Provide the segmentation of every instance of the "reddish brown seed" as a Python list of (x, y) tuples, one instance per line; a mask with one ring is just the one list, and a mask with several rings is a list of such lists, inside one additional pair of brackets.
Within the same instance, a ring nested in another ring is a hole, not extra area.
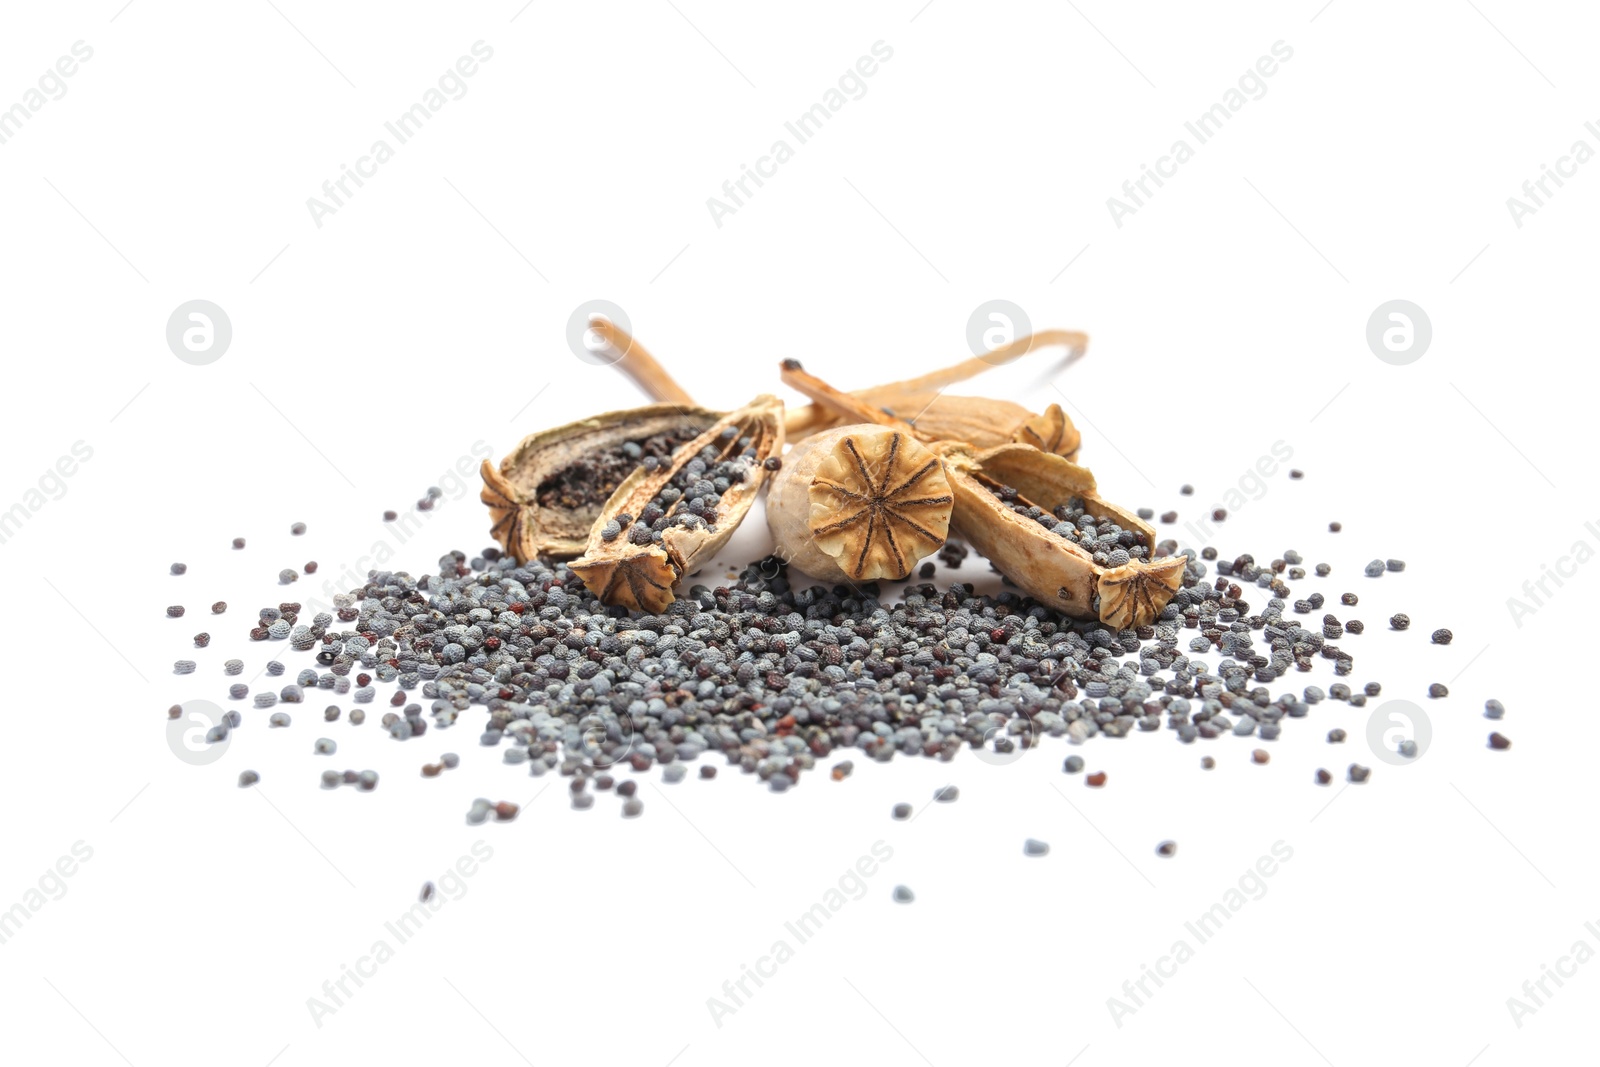
[(309, 561), (302, 568), (304, 574), (315, 574), (319, 565), (314, 561)]
[(1316, 771), (1315, 778), (1316, 783), (1320, 785), (1327, 785), (1331, 783), (1332, 779), (1331, 773), (1325, 769), (1320, 768)]
[(1336, 533), (1342, 531), (1342, 524), (1337, 521), (1329, 522), (1329, 530)]
[(168, 719), (177, 719), (181, 717), (182, 713), (182, 709), (181, 705), (174, 704), (168, 708)]
[(371, 681), (371, 676), (366, 673), (361, 673), (357, 675), (356, 681), (358, 686), (365, 687), (369, 685)]
[(712, 779), (716, 777), (717, 769), (714, 765), (708, 764), (703, 764), (700, 768), (699, 774), (702, 779)]
[(518, 805), (510, 802), (503, 801), (496, 804), (494, 808), (496, 819), (500, 821), (509, 821), (514, 819), (520, 810)]
[(196, 647), (201, 648), (208, 647), (211, 639), (209, 633), (202, 632), (194, 635), (194, 643)]
[(396, 512), (392, 510), (386, 510), (383, 514), (383, 520), (386, 522), (394, 522), (398, 517)]
[(1203, 756), (1201, 762), (1202, 769), (1209, 770), (1215, 768), (1215, 759), (1210, 756)]
[(233, 538), (232, 545), (233, 549), (238, 550), (243, 549), (246, 543), (244, 538), (240, 537)]
[(174, 605), (166, 608), (166, 615), (170, 618), (179, 618), (183, 616), (185, 612), (184, 607), (180, 605)]
[(1498, 732), (1494, 732), (1489, 735), (1488, 742), (1490, 748), (1497, 750), (1503, 750), (1511, 747), (1512, 742), (1506, 737)]
[(1097, 788), (1103, 786), (1108, 778), (1106, 772), (1095, 772), (1088, 775), (1085, 780), (1087, 786)]
[(397, 691), (393, 696), (391, 700), (391, 706), (402, 706), (406, 701), (406, 696), (404, 691)]
[(1252, 753), (1252, 760), (1257, 764), (1266, 764), (1270, 759), (1270, 755), (1265, 749), (1255, 749)]
[(443, 769), (441, 764), (433, 763), (422, 765), (421, 771), (422, 776), (430, 778), (438, 776)]
[(227, 605), (225, 601), (217, 601), (211, 607), (211, 612), (214, 614), (223, 614), (227, 609)]
[(1224, 521), (1228, 515), (1226, 509), (1221, 508), (1217, 508), (1212, 513), (1212, 517), (1213, 521)]

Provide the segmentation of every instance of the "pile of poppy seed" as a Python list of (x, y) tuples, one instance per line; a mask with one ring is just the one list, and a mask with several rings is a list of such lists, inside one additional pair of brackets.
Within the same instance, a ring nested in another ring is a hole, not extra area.
[[(680, 781), (696, 761), (702, 778), (716, 776), (716, 757), (781, 793), (824, 759), (848, 753), (886, 763), (898, 755), (950, 760), (964, 747), (1012, 754), (1052, 735), (1074, 742), (1168, 729), (1182, 744), (1229, 734), (1270, 740), (1324, 699), (1360, 706), (1381, 691), (1376, 681), (1355, 692), (1343, 682), (1272, 696), (1266, 685), (1329, 659), (1336, 675), (1351, 675), (1355, 657), (1332, 642), (1362, 625), (1327, 614), (1316, 629), (1292, 619), (1323, 607), (1321, 593), (1293, 601), (1283, 575), (1304, 576), (1297, 552), (1261, 565), (1248, 553), (1226, 561), (1208, 546), (1185, 567), (1181, 586), (1154, 625), (1114, 633), (1099, 622), (1070, 619), (1015, 591), (980, 596), (970, 584), (935, 585), (932, 560), (890, 600), (878, 584), (795, 587), (783, 560), (773, 557), (752, 564), (726, 586), (694, 585), (659, 616), (605, 607), (564, 564), (513, 561), (493, 547), (470, 559), (459, 550), (440, 557), (434, 574), (374, 570), (364, 586), (334, 597), (334, 610), (302, 622), (298, 602), (262, 608), (248, 636), (308, 656), (293, 683), (253, 694), (256, 709), (307, 702), (315, 690), (371, 704), (380, 685), (395, 686), (380, 725), (397, 742), (421, 746), (430, 729), (478, 729), (477, 744), (501, 749), (507, 765), (568, 776), (573, 808), (588, 810), (599, 792), (615, 791), (628, 818), (643, 811), (634, 782), (618, 775), (661, 767), (665, 782)], [(1078, 508), (1039, 521), (1065, 524), (1113, 552), (1146, 548)], [(518, 805), (479, 799), (467, 813), (468, 822), (515, 819)], [(321, 772), (322, 787), (376, 788), (377, 772)], [(231, 711), (206, 740), (225, 741), (245, 720)], [(706, 461), (686, 492), (730, 474)], [(937, 556), (948, 567), (959, 567), (968, 552), (953, 540)], [(418, 762), (425, 778), (460, 763), (448, 752), (436, 762)], [(833, 780), (849, 777), (854, 761), (843, 758), (830, 767)], [(1351, 763), (1346, 779), (1364, 783), (1371, 769)], [(236, 702), (251, 696), (249, 685), (234, 683), (227, 694)], [(1170, 539), (1154, 546), (1157, 559), (1178, 551)], [(345, 718), (359, 728), (367, 715), (357, 706)], [(1083, 772), (1083, 758), (1069, 756), (1064, 771)], [(1246, 599), (1248, 589), (1270, 597), (1258, 608)], [(1499, 720), (1504, 707), (1489, 700), (1485, 716)], [(1192, 655), (1214, 651), (1223, 656), (1214, 666)], [(289, 668), (274, 658), (266, 673), (283, 676)], [(1084, 776), (1088, 786), (1105, 786), (1104, 772)], [(1318, 768), (1312, 781), (1326, 786), (1334, 775)], [(229, 659), (223, 673), (240, 675), (243, 662)], [(280, 710), (268, 725), (288, 726), (291, 717)], [(331, 755), (335, 743), (323, 738), (314, 751)], [(1411, 620), (1396, 614), (1390, 628), (1405, 630)], [(335, 703), (322, 713), (328, 723), (342, 714)], [(179, 660), (175, 671), (192, 673), (194, 661)], [(1511, 744), (1495, 732), (1491, 748)], [(246, 770), (241, 787), (260, 781)]]

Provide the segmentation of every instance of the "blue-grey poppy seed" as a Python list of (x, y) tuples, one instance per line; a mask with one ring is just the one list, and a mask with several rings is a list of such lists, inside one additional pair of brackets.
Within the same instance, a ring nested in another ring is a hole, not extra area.
[(306, 524), (302, 522), (297, 522), (291, 525), (290, 531), (291, 535), (297, 536), (302, 535), (306, 532)]
[(174, 664), (174, 674), (186, 675), (194, 672), (197, 665), (195, 661), (191, 660), (177, 660)]
[(249, 686), (241, 683), (230, 684), (229, 693), (230, 698), (235, 700), (242, 699), (249, 694)]
[(913, 902), (915, 898), (913, 892), (907, 887), (903, 885), (896, 885), (892, 892), (892, 898), (895, 903), (907, 904)]
[(1488, 699), (1485, 704), (1485, 717), (1495, 720), (1502, 719), (1505, 712), (1503, 704), (1497, 699)]
[(288, 727), (291, 723), (291, 718), (289, 714), (284, 712), (275, 712), (269, 718), (269, 727), (277, 728)]
[(187, 570), (186, 564), (179, 562), (171, 563), (169, 570), (171, 575), (178, 576), (184, 575)]
[(333, 755), (337, 750), (337, 745), (333, 740), (326, 738), (318, 738), (314, 744), (314, 753), (320, 755)]
[(179, 618), (183, 616), (185, 612), (185, 608), (180, 605), (173, 605), (166, 608), (166, 615), (170, 618)]
[(1365, 573), (1368, 577), (1379, 577), (1385, 572), (1385, 566), (1382, 560), (1374, 559), (1367, 564), (1364, 569)]
[(260, 778), (259, 774), (252, 770), (245, 770), (240, 773), (238, 780), (238, 786), (241, 788), (246, 788), (259, 782)]
[(1049, 847), (1048, 843), (1035, 839), (1025, 839), (1023, 851), (1025, 856), (1034, 857), (1041, 857), (1047, 855), (1049, 851)]

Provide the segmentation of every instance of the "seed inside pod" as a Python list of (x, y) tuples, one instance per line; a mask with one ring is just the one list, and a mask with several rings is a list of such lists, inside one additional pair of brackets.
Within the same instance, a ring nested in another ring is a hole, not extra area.
[(794, 447), (773, 480), (766, 512), (778, 555), (814, 579), (861, 581), (906, 578), (920, 560), (937, 550), (945, 540), (954, 500), (939, 458), (905, 432), (874, 425), (853, 425), (817, 433)]
[(691, 441), (720, 416), (704, 409), (665, 404), (602, 414), (526, 437), (496, 468), (486, 459), (479, 470), (485, 484), (479, 498), (490, 508), (493, 536), (510, 555), (523, 562), (541, 555), (566, 559), (583, 551), (587, 536), (603, 505), (621, 483), (647, 456), (666, 461), (679, 446)]
[(764, 460), (781, 452), (783, 441), (782, 401), (764, 394), (748, 405), (717, 420), (711, 427), (677, 451), (666, 464), (642, 464), (610, 496), (592, 525), (583, 556), (570, 566), (606, 605), (662, 613), (673, 600), (673, 587), (682, 575), (693, 572), (725, 544), (748, 511), (767, 476)]

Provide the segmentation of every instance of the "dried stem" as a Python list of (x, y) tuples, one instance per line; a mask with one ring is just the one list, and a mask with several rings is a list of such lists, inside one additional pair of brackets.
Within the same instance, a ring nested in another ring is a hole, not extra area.
[(1077, 354), (1086, 350), (1088, 339), (1086, 333), (1056, 329), (1042, 331), (1019, 338), (982, 356), (973, 357), (949, 367), (896, 384), (906, 391), (936, 391), (976, 376), (992, 368), (1010, 363), (1040, 348), (1060, 345)]
[(781, 362), (780, 376), (782, 381), (825, 408), (835, 413), (835, 417), (843, 417), (855, 422), (883, 425), (916, 436), (914, 428), (884, 411), (854, 396), (840, 391), (805, 371), (799, 361), (791, 359)]
[[(1082, 332), (1053, 329), (1023, 336), (980, 357), (973, 357), (948, 367), (928, 373), (920, 377), (890, 384), (899, 394), (937, 393), (951, 385), (973, 378), (992, 368), (1010, 363), (1038, 349), (1056, 346), (1066, 347), (1074, 356), (1083, 353), (1088, 345), (1088, 335)], [(830, 420), (826, 411), (813, 406), (791, 408), (787, 414), (787, 430), (790, 437), (797, 437), (826, 425)], [(874, 389), (859, 390), (857, 395), (873, 393)], [(882, 390), (888, 386), (874, 387)]]
[(639, 342), (619, 326), (599, 315), (590, 319), (589, 328), (622, 356), (614, 367), (635, 382), (653, 401), (693, 406), (695, 402), (691, 396)]

